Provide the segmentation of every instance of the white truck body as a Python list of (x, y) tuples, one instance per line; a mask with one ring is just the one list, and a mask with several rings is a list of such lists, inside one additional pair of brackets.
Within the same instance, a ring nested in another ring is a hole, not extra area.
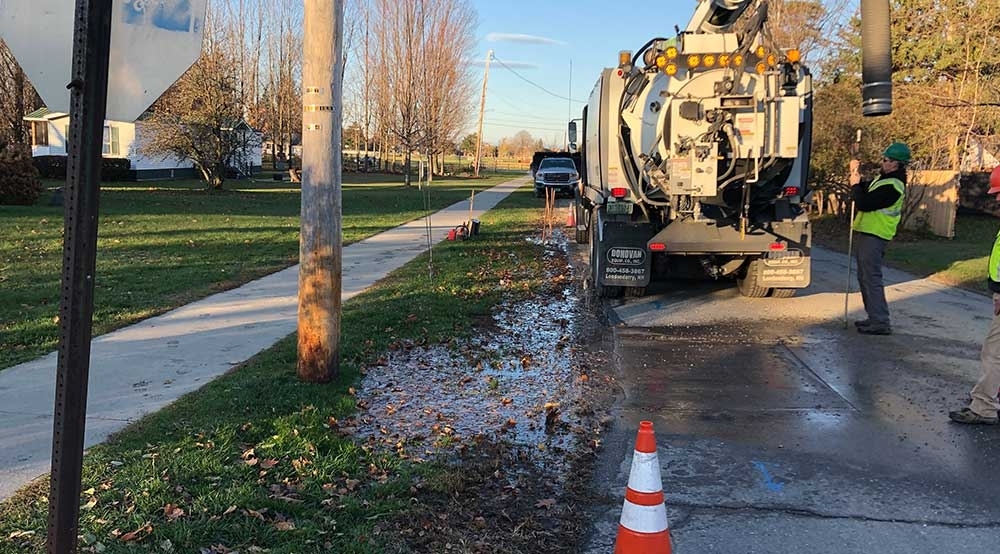
[[(584, 109), (581, 151), (585, 166), (577, 200), (578, 242), (592, 241), (592, 278), (598, 293), (610, 297), (622, 292), (641, 293), (655, 274), (672, 274), (679, 266), (692, 265), (712, 277), (735, 277), (743, 293), (749, 296), (786, 296), (809, 284), (810, 225), (802, 207), (811, 145), (812, 82), (796, 51), (782, 50), (764, 40), (767, 0), (702, 0), (686, 30), (673, 39), (652, 39), (637, 53), (621, 52), (618, 66), (603, 70)], [(571, 122), (571, 142), (575, 142), (576, 126)]]

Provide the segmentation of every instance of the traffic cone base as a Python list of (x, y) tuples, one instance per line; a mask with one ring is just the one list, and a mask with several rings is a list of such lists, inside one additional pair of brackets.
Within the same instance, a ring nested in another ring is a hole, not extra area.
[(651, 422), (643, 421), (637, 434), (636, 445), (634, 453), (614, 550), (614, 554), (671, 554), (671, 542), (654, 434)]

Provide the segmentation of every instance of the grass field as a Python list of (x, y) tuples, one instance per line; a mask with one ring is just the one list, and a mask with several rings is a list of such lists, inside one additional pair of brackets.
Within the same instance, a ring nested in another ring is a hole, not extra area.
[[(226, 191), (208, 192), (198, 180), (148, 183), (117, 183), (102, 187), (95, 289), (94, 336), (99, 335), (222, 290), (226, 290), (297, 263), (298, 255), (300, 196), (297, 185), (275, 181), (228, 181)], [(63, 208), (49, 207), (47, 196), (31, 207), (0, 206), (0, 288), (4, 292), (0, 308), (0, 369), (38, 357), (57, 348), (59, 296), (62, 267)], [(399, 185), (400, 177), (375, 174), (346, 174), (343, 189), (343, 239), (346, 245), (416, 218), (468, 198), (472, 189), (481, 190), (512, 178), (511, 174), (476, 180), (436, 178), (429, 191)]]
[[(910, 232), (901, 232), (890, 244), (887, 250), (885, 264), (900, 269), (950, 285), (983, 292), (987, 291), (985, 281), (987, 264), (994, 240), (1000, 227), (1000, 219), (987, 215), (963, 213), (956, 218), (955, 237), (950, 239)], [(819, 245), (846, 253), (848, 244), (847, 220), (831, 216), (814, 219), (814, 241)]]
[[(382, 522), (407, 517), (417, 487), (446, 499), (463, 480), (460, 469), (430, 464), (415, 467), (396, 456), (371, 452), (337, 430), (337, 421), (354, 413), (356, 400), (351, 389), (364, 362), (402, 341), (436, 344), (462, 336), (504, 295), (529, 295), (544, 286), (541, 247), (524, 237), (537, 233), (540, 210), (529, 189), (523, 189), (483, 216), (483, 232), (473, 240), (443, 243), (434, 248), (435, 277), (428, 278), (426, 254), (344, 304), (341, 377), (328, 385), (305, 385), (295, 378), (295, 336), (163, 410), (144, 419), (89, 452), (84, 466), (80, 520), (81, 552), (238, 552), (303, 553), (307, 552), (372, 553), (404, 551), (374, 530)], [(0, 506), (0, 554), (44, 551), (48, 486), (42, 479)]]

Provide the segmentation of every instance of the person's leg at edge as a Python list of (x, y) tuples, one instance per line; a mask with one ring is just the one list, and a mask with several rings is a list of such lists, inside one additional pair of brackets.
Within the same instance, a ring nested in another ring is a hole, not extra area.
[(990, 329), (984, 341), (981, 356), (981, 362), (982, 376), (973, 388), (970, 394), (972, 399), (969, 407), (972, 411), (981, 416), (991, 418), (997, 417), (1000, 406), (997, 396), (1000, 385), (1000, 316), (994, 316)]

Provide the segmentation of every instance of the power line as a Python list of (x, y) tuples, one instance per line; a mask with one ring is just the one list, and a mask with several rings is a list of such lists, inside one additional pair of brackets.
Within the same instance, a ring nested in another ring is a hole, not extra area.
[(507, 65), (494, 54), (493, 61), (495, 61), (519, 78), (535, 87), (552, 96), (564, 100), (585, 104), (586, 102), (577, 100), (552, 92), (540, 85), (526, 78)]

